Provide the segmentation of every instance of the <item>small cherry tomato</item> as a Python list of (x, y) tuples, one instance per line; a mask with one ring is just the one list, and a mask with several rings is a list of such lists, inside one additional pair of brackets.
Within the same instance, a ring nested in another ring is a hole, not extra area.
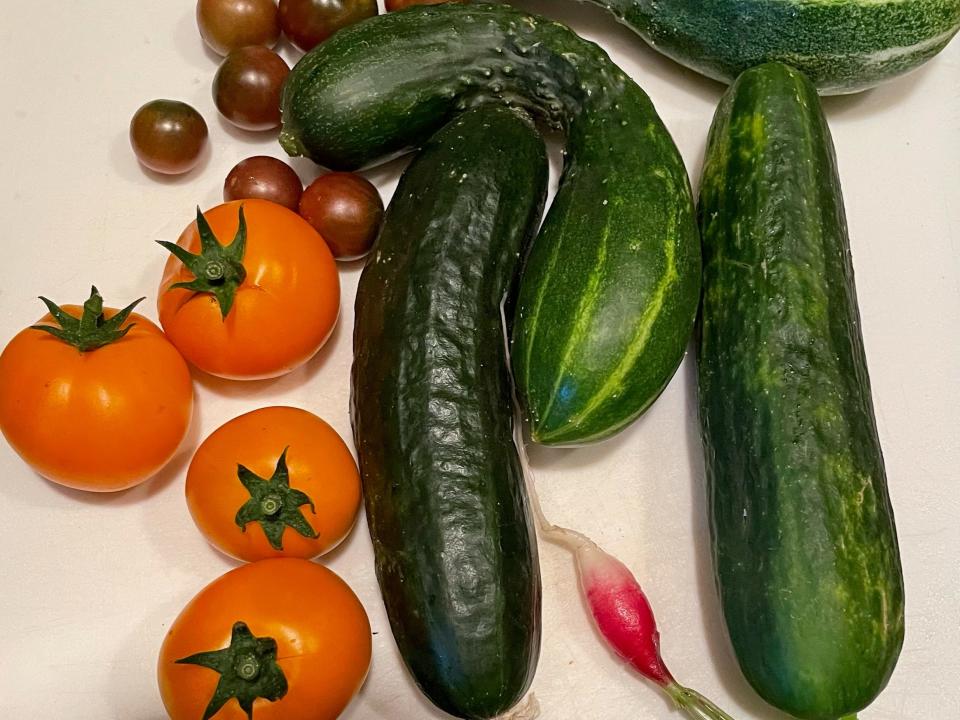
[(357, 466), (346, 444), (332, 427), (311, 412), (291, 407), (267, 407), (236, 417), (213, 432), (198, 448), (188, 470), (185, 491), (189, 510), (198, 528), (213, 546), (238, 559), (252, 561), (272, 557), (312, 558), (331, 550), (343, 540), (353, 526), (361, 499), (360, 481)]
[(186, 434), (191, 419), (193, 395), (192, 380), (185, 361), (156, 325), (132, 311), (136, 302), (121, 310), (105, 308), (101, 297), (94, 287), (83, 308), (73, 305), (58, 306), (44, 299), (49, 311), (37, 324), (18, 333), (0, 354), (0, 428), (13, 449), (41, 475), (61, 485), (89, 491), (114, 491), (129, 488), (151, 477), (171, 459)]
[(257, 198), (272, 201), (296, 212), (303, 189), (302, 181), (292, 167), (277, 158), (268, 156), (254, 156), (241, 161), (229, 173), (225, 180), (223, 192), (224, 201)]
[(225, 118), (238, 127), (253, 131), (267, 130), (278, 127), (281, 123), (281, 95), (284, 83), (290, 71), (285, 61), (273, 51), (260, 46), (249, 46), (232, 51), (219, 67), (213, 82), (213, 96), (216, 107)]
[(207, 373), (231, 379), (258, 379), (280, 376), (309, 360), (327, 340), (338, 318), (340, 294), (336, 263), (322, 239), (306, 221), (280, 205), (264, 200), (253, 199), (220, 204), (199, 217), (183, 231), (176, 244), (161, 240), (161, 244), (174, 254), (168, 259), (159, 288), (158, 307), (160, 321), (169, 339), (189, 362)]
[(197, 4), (196, 15), (200, 33), (207, 45), (217, 54), (225, 56), (232, 51), (248, 45), (260, 45), (272, 48), (279, 39), (280, 29), (276, 3), (272, 0), (199, 0)]
[(199, 161), (208, 136), (208, 128), (202, 116), (191, 106), (179, 101), (159, 99), (148, 102), (137, 110), (130, 123), (129, 136), (132, 147), (139, 162), (153, 171), (165, 174), (180, 174), (191, 170)]
[(368, 618), (358, 598), (344, 581), (323, 566), (303, 559), (281, 558), (254, 562), (230, 571), (200, 591), (174, 621), (161, 646), (158, 663), (158, 682), (163, 702), (171, 720), (250, 720), (335, 720), (363, 685), (371, 661), (371, 633)]
[(358, 258), (369, 252), (378, 234), (384, 213), (382, 200), (375, 186), (361, 175), (347, 172), (331, 172), (320, 176), (305, 189), (299, 203), (299, 212), (320, 234), (329, 246), (335, 258), (345, 260)]
[(378, 10), (376, 0), (279, 0), (279, 20), (284, 33), (298, 48), (306, 52), (325, 40), (337, 30), (378, 14)]

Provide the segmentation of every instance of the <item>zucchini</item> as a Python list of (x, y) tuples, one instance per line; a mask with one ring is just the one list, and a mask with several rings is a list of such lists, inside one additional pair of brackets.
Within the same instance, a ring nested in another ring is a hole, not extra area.
[(528, 116), (497, 105), (467, 111), (435, 134), (404, 173), (390, 205), (373, 256), (362, 272), (357, 292), (352, 380), (353, 426), (379, 583), (397, 646), (417, 684), (436, 706), (460, 718), (489, 718), (503, 713), (523, 695), (534, 675), (540, 640), (540, 584), (534, 535), (527, 518), (523, 476), (514, 438), (512, 394), (500, 304), (519, 270), (519, 257), (539, 223), (546, 194), (548, 169), (544, 144)]
[(461, 109), (490, 102), (525, 107), (548, 125), (566, 131), (566, 163), (558, 192), (526, 262), (513, 321), (513, 361), (516, 381), (534, 441), (565, 444), (602, 439), (626, 426), (653, 402), (675, 372), (692, 331), (699, 295), (699, 248), (691, 190), (680, 155), (645, 93), (607, 58), (603, 51), (563, 26), (504, 5), (445, 5), (413, 8), (377, 17), (340, 31), (300, 60), (285, 83), (281, 143), (288, 152), (336, 169), (353, 169), (418, 146)]
[(766, 701), (800, 719), (834, 720), (865, 708), (885, 686), (898, 658), (904, 635), (904, 594), (896, 533), (872, 404), (842, 198), (831, 137), (814, 87), (801, 72), (774, 62), (743, 73), (722, 99), (710, 132), (701, 186), (700, 213), (704, 252), (704, 289), (698, 348), (699, 395), (716, 578), (730, 640), (746, 678)]
[(656, 0), (587, 0), (608, 10), (658, 51), (711, 78), (731, 83), (741, 71), (765, 62), (780, 61), (799, 68), (812, 79), (822, 95), (857, 92), (913, 70), (940, 52), (960, 29), (960, 0)]

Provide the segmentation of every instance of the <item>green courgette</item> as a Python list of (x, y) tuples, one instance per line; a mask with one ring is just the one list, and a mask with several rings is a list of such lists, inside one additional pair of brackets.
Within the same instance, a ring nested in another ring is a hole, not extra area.
[(765, 62), (780, 61), (803, 70), (824, 95), (857, 92), (913, 70), (940, 52), (960, 29), (960, 0), (587, 0), (608, 10), (647, 41), (656, 50), (709, 77), (730, 83), (743, 70)]
[(546, 194), (547, 164), (545, 147), (531, 120), (521, 111), (488, 106), (467, 111), (437, 132), (401, 177), (372, 257), (362, 272), (357, 292), (352, 381), (353, 424), (377, 574), (393, 633), (404, 661), (421, 689), (439, 707), (460, 718), (491, 718), (504, 712), (522, 696), (534, 675), (540, 640), (540, 584), (533, 527), (528, 524), (523, 476), (513, 433), (514, 408), (500, 304), (518, 275), (521, 256), (540, 219)]
[(339, 32), (304, 57), (291, 72), (284, 91), (281, 143), (288, 152), (336, 169), (354, 169), (420, 145), (462, 108), (491, 102), (523, 107), (567, 135), (565, 168), (556, 196), (526, 263), (513, 320), (513, 363), (519, 392), (535, 442), (566, 444), (602, 439), (625, 427), (653, 402), (675, 372), (692, 330), (699, 296), (700, 259), (692, 196), (682, 159), (645, 93), (598, 48), (559, 24), (500, 5), (449, 5), (415, 8), (374, 18)]
[(887, 683), (896, 663), (904, 636), (904, 595), (896, 532), (873, 410), (843, 204), (832, 142), (814, 86), (800, 72), (780, 64), (767, 64), (743, 73), (723, 97), (711, 128), (702, 179), (699, 206), (704, 253), (704, 286), (698, 348), (700, 414), (705, 454), (715, 572), (729, 636), (744, 675), (763, 698), (780, 709), (805, 720), (836, 720), (866, 707)]

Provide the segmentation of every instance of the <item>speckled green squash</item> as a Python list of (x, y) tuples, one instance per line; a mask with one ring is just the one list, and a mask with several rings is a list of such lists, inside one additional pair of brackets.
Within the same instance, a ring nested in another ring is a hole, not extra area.
[(425, 146), (401, 178), (373, 253), (360, 278), (356, 302), (352, 383), (353, 425), (378, 579), (397, 646), (416, 683), (435, 704), (458, 718), (490, 718), (502, 714), (522, 696), (534, 675), (540, 642), (540, 583), (532, 525), (527, 522), (523, 474), (514, 440), (514, 408), (500, 303), (517, 280), (522, 252), (539, 224), (546, 193), (548, 170), (545, 146), (529, 117), (520, 111), (489, 105), (468, 110), (439, 131)]
[(960, 28), (960, 0), (587, 0), (610, 11), (625, 24), (641, 35), (652, 47), (679, 62), (711, 78), (730, 83), (741, 71), (764, 62), (779, 61), (799, 68), (811, 78), (821, 94), (843, 94), (862, 90), (914, 69), (941, 51)]
[(682, 159), (646, 94), (595, 45), (580, 38), (566, 27), (503, 5), (448, 5), (415, 8), (374, 18), (341, 31), (306, 55), (292, 70), (284, 91), (281, 142), (289, 153), (306, 155), (337, 170), (356, 168), (419, 145), (461, 108), (490, 102), (521, 106), (566, 134), (566, 162), (557, 194), (526, 262), (513, 321), (512, 363), (533, 440), (550, 444), (570, 444), (602, 439), (625, 427), (653, 402), (677, 369), (692, 329), (699, 297), (700, 259), (692, 196)]
[(745, 676), (762, 697), (780, 709), (805, 720), (836, 720), (865, 708), (887, 683), (899, 655), (904, 633), (904, 597), (897, 540), (873, 409), (860, 325), (844, 210), (831, 139), (814, 86), (800, 72), (780, 64), (765, 64), (742, 74), (723, 98), (711, 128), (701, 186), (700, 211), (704, 258), (704, 283), (698, 350), (700, 414), (705, 455), (716, 579), (730, 639)]

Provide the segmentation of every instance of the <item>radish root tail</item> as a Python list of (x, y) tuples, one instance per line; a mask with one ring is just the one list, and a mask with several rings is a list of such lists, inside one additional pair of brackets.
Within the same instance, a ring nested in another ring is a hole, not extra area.
[[(528, 479), (527, 486), (530, 503), (539, 533), (544, 539), (552, 543), (565, 548), (575, 554), (583, 547), (599, 547), (589, 537), (575, 530), (556, 525), (548, 521), (544, 513), (528, 466), (524, 468)], [(526, 466), (526, 457), (523, 453), (524, 465)]]
[(675, 683), (666, 687), (665, 689), (679, 709), (692, 720), (734, 720), (730, 716), (708, 699), (694, 690)]

